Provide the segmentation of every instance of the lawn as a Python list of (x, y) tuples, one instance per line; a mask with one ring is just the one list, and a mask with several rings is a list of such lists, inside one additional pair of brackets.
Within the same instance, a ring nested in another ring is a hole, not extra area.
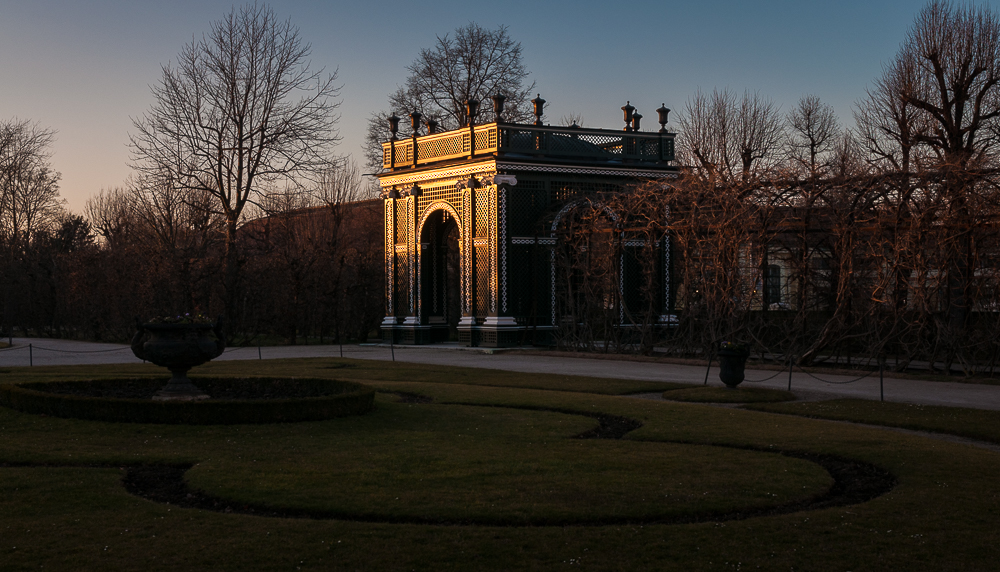
[(748, 409), (796, 415), (820, 419), (841, 420), (949, 434), (1000, 444), (1000, 412), (989, 410), (870, 401), (857, 399), (839, 399), (827, 401), (812, 402), (761, 404), (747, 405)]
[[(27, 415), (0, 407), (0, 570), (119, 570), (550, 570), (573, 566), (593, 570), (991, 570), (1000, 556), (1000, 496), (996, 491), (997, 453), (885, 430), (763, 412), (633, 398), (626, 394), (665, 391), (665, 384), (333, 359), (214, 362), (192, 374), (326, 377), (364, 382), (379, 389), (376, 411), (368, 415), (309, 423), (196, 427), (105, 423)], [(132, 496), (121, 483), (130, 466), (142, 465), (192, 465), (184, 477), (193, 493), (223, 500), (219, 511), (188, 508)], [(891, 475), (892, 489), (872, 499), (840, 506), (821, 505), (834, 480), (824, 463), (832, 460)], [(165, 375), (150, 365), (7, 369), (2, 382)], [(637, 422), (616, 434), (595, 432), (607, 422), (623, 418)], [(242, 515), (249, 507), (301, 518)], [(951, 427), (962, 427), (963, 410)]]

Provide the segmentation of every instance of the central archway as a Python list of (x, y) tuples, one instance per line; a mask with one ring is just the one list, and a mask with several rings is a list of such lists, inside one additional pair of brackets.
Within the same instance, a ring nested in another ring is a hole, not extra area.
[(461, 284), (462, 278), (461, 231), (453, 211), (442, 207), (429, 212), (423, 219), (420, 234), (420, 306), (421, 322), (430, 327), (431, 342), (458, 341), (457, 327), (462, 314)]

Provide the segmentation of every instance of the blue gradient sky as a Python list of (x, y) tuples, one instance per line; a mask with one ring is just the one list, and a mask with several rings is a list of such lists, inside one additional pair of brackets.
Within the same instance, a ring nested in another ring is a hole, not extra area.
[[(793, 1), (749, 2), (722, 1), (546, 2), (395, 1), (363, 2), (294, 0), (271, 4), (280, 17), (289, 17), (312, 47), (313, 65), (337, 70), (341, 84), (340, 153), (359, 157), (368, 113), (385, 107), (386, 95), (405, 79), (407, 66), (420, 48), (434, 45), (435, 38), (471, 21), (491, 28), (503, 23), (523, 46), (526, 64), (547, 104), (550, 122), (572, 112), (583, 114), (587, 126), (617, 128), (622, 125), (620, 108), (628, 99), (645, 115), (644, 128), (654, 127), (655, 109), (662, 102), (677, 111), (697, 88), (726, 87), (759, 91), (787, 110), (804, 94), (815, 94), (834, 106), (844, 125), (853, 125), (852, 106), (895, 52), (924, 1), (882, 0), (827, 2)], [(149, 86), (159, 81), (160, 66), (173, 60), (181, 48), (231, 9), (233, 1), (0, 0), (0, 117), (29, 118), (58, 131), (52, 163), (63, 176), (61, 190), (71, 209), (80, 213), (87, 198), (103, 188), (119, 185), (129, 173), (127, 144), (133, 118), (142, 114), (152, 103)]]

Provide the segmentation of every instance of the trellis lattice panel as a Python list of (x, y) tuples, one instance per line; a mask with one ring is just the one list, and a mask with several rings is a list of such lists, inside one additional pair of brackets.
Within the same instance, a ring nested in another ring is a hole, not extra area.
[(456, 134), (457, 136), (443, 137), (419, 141), (418, 154), (418, 159), (443, 159), (449, 157), (460, 156), (464, 154), (463, 136)]
[(617, 191), (621, 189), (621, 184), (581, 181), (554, 180), (549, 183), (551, 201), (558, 203), (565, 202), (581, 196), (599, 193), (607, 193)]
[(462, 199), (462, 191), (456, 189), (454, 183), (433, 185), (422, 189), (422, 194), (417, 200), (417, 206), (418, 218), (423, 216), (429, 206), (436, 202), (445, 202), (455, 209), (460, 218), (463, 216), (464, 210)]
[(487, 316), (490, 310), (490, 283), (492, 262), (491, 257), (490, 247), (488, 239), (477, 239), (475, 242), (475, 281), (476, 285), (475, 308), (474, 314), (478, 319)]
[(536, 184), (539, 188), (524, 188), (519, 180), (519, 185), (510, 189), (507, 194), (507, 229), (509, 234), (513, 236), (531, 236), (535, 233), (540, 231), (539, 223), (546, 212), (548, 208), (547, 194), (542, 181), (527, 181)]
[(397, 316), (405, 316), (409, 309), (409, 297), (410, 293), (409, 284), (410, 286), (408, 256), (404, 253), (395, 255), (395, 262), (394, 266), (395, 272), (393, 283), (394, 288), (395, 312)]
[[(621, 323), (633, 323), (640, 316), (644, 309), (643, 297), (640, 291), (642, 284), (642, 270), (638, 260), (636, 248), (626, 247), (622, 249), (620, 268), (620, 290), (622, 312), (620, 317)], [(649, 293), (655, 295), (659, 291), (655, 290)]]
[(392, 164), (391, 160), (393, 146), (395, 154), (395, 165), (399, 166), (411, 163), (413, 159), (412, 150), (412, 143), (408, 141), (398, 141), (393, 145), (383, 144), (383, 168), (390, 168)]
[(488, 237), (489, 229), (489, 218), (491, 214), (489, 211), (489, 191), (477, 188), (475, 200), (476, 204), (475, 213), (475, 228), (474, 237)]
[(497, 130), (491, 129), (492, 130), (480, 131), (475, 132), (475, 147), (476, 151), (482, 151), (495, 149), (497, 145)]
[(393, 200), (394, 216), (394, 227), (393, 232), (395, 244), (403, 244), (407, 243), (408, 239), (407, 233), (408, 229), (406, 204), (404, 200)]

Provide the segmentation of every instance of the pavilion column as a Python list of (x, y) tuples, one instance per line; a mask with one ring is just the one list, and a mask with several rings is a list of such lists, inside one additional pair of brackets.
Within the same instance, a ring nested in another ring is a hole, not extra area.
[(461, 248), (461, 306), (462, 314), (458, 326), (459, 330), (471, 331), (475, 324), (476, 277), (475, 242), (474, 238), (476, 234), (475, 218), (475, 188), (466, 187), (461, 190), (462, 212), (461, 226), (464, 230), (461, 237), (462, 241)]
[(405, 212), (405, 220), (401, 220), (400, 224), (405, 224), (405, 262), (407, 270), (406, 275), (407, 284), (405, 285), (407, 294), (405, 315), (402, 323), (409, 326), (419, 325), (420, 318), (418, 311), (419, 252), (420, 244), (416, 235), (417, 213), (417, 198), (411, 195), (406, 197), (400, 201)]
[(510, 245), (510, 238), (508, 234), (508, 199), (517, 180), (512, 176), (498, 175), (494, 178), (494, 184), (489, 191), (488, 235), (489, 239), (489, 312), (483, 323), (483, 344), (499, 347), (512, 345), (517, 337), (518, 324), (512, 314), (508, 299), (508, 282), (513, 278), (508, 271), (508, 252)]
[(397, 261), (396, 256), (396, 199), (390, 194), (384, 199), (384, 235), (383, 239), (384, 247), (385, 293), (385, 315), (381, 327), (383, 331), (383, 339), (394, 339), (394, 329), (398, 321), (396, 315), (396, 294), (398, 290), (396, 282)]

